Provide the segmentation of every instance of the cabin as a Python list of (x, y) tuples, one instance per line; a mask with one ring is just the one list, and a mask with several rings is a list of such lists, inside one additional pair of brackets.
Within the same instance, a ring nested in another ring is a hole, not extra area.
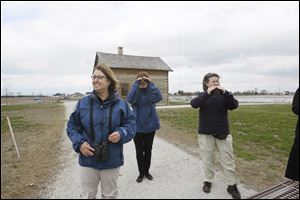
[(161, 104), (168, 105), (169, 84), (169, 80), (168, 76), (170, 71), (174, 71), (159, 57), (142, 56), (130, 55), (123, 55), (123, 47), (118, 47), (118, 52), (117, 54), (98, 52), (97, 51), (94, 64), (94, 68), (98, 64), (102, 63), (106, 65), (112, 69), (120, 83), (120, 93), (125, 99), (131, 87), (136, 80), (136, 77), (139, 72), (144, 71), (150, 74), (151, 80), (160, 90), (164, 99), (159, 103)]

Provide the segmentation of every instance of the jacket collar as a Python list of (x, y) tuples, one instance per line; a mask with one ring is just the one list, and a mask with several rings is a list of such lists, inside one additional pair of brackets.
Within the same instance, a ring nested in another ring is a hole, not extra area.
[(117, 92), (112, 92), (110, 93), (108, 98), (107, 99), (103, 101), (102, 98), (101, 100), (94, 89), (93, 91), (90, 95), (91, 98), (100, 104), (104, 105), (108, 105), (114, 103), (119, 100), (119, 93)]

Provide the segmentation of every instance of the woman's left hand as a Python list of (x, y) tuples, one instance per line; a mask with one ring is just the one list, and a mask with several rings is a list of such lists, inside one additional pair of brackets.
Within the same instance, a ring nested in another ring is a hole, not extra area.
[(112, 143), (116, 143), (120, 141), (120, 133), (118, 132), (113, 132), (113, 133), (109, 135), (108, 140), (112, 142)]
[(220, 86), (217, 86), (217, 88), (223, 91), (224, 94), (225, 92), (225, 88)]

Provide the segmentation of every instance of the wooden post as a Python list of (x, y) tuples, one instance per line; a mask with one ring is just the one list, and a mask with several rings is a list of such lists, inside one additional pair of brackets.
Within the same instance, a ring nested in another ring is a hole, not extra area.
[(17, 154), (19, 160), (20, 158), (20, 156), (17, 145), (13, 132), (10, 121), (8, 116), (7, 115), (7, 119), (10, 131), (13, 141)]

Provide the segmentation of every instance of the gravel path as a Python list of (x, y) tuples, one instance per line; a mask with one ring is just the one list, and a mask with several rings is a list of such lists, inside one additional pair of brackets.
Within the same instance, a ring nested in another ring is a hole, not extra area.
[[(124, 153), (125, 161), (124, 166), (121, 167), (120, 176), (118, 180), (119, 198), (142, 199), (153, 199), (158, 198), (163, 199), (167, 198), (182, 199), (188, 198), (193, 199), (231, 199), (231, 195), (228, 194), (226, 190), (227, 186), (223, 180), (221, 172), (218, 172), (212, 186), (212, 192), (207, 194), (202, 191), (202, 183), (204, 179), (204, 175), (201, 169), (201, 160), (185, 152), (171, 144), (155, 136), (153, 147), (152, 156), (152, 162), (150, 171), (155, 180), (151, 181), (146, 179), (141, 183), (138, 184), (135, 180), (138, 175), (137, 163), (136, 163), (134, 143), (132, 141), (124, 145)], [(61, 171), (49, 180), (49, 183), (42, 192), (41, 198), (56, 198), (61, 199), (80, 198), (80, 179), (77, 155), (72, 149), (71, 144), (65, 132), (62, 139), (62, 151), (65, 152), (63, 157), (60, 158), (59, 163)], [(239, 188), (243, 199), (256, 193), (256, 191), (248, 188), (240, 183)], [(70, 112), (74, 109), (75, 102), (66, 102), (67, 114), (66, 119), (68, 119)]]

